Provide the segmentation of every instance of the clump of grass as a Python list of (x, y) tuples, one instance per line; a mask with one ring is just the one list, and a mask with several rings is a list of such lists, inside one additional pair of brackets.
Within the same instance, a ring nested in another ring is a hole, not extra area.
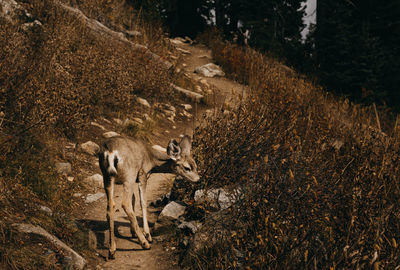
[[(375, 127), (375, 117), (372, 108), (362, 106), (331, 96), (278, 63), (260, 54), (230, 45), (223, 46), (224, 55), (244, 54), (241, 65), (249, 67), (249, 70), (236, 69), (236, 60), (230, 57), (224, 60), (236, 74), (248, 82), (251, 90), (247, 99), (229, 115), (217, 114), (208, 120), (208, 125), (197, 130), (195, 135), (194, 148), (206, 187), (228, 186), (240, 189), (242, 194), (227, 216), (218, 220), (222, 224), (232, 224), (221, 229), (226, 236), (221, 240), (224, 244), (213, 243), (191, 253), (186, 263), (197, 265), (199, 269), (220, 267), (225, 268), (245, 267), (257, 269), (354, 268), (378, 267), (395, 268), (400, 260), (398, 244), (400, 237), (400, 210), (398, 202), (400, 198), (400, 188), (398, 182), (400, 175), (400, 143), (399, 138), (385, 134)], [(204, 233), (216, 226), (201, 228)]]

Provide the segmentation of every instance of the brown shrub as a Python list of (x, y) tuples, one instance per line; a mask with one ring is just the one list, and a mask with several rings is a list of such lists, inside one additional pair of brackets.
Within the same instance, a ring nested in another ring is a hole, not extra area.
[[(252, 269), (359, 268), (375, 267), (394, 268), (400, 263), (400, 252), (397, 244), (400, 240), (400, 216), (399, 159), (400, 143), (398, 139), (388, 136), (372, 126), (373, 117), (372, 110), (330, 96), (278, 63), (248, 49), (241, 49), (231, 45), (224, 45), (225, 55), (229, 57), (223, 59), (232, 72), (244, 72), (235, 76), (242, 76), (252, 89), (247, 100), (229, 116), (221, 114), (208, 120), (208, 126), (198, 129), (195, 135), (195, 150), (206, 187), (224, 186), (239, 187), (244, 195), (231, 209), (230, 220), (219, 220), (232, 226), (225, 226), (230, 236), (221, 240), (222, 245), (205, 246), (203, 251), (192, 255), (190, 262), (201, 268), (229, 268), (248, 267)], [(235, 55), (240, 55), (245, 67), (253, 67), (252, 71), (236, 67), (237, 60)], [(220, 53), (220, 47), (212, 47)]]

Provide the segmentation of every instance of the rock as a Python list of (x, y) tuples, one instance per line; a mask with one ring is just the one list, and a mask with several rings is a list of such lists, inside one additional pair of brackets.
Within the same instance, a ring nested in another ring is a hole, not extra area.
[(103, 137), (105, 138), (109, 138), (118, 136), (121, 135), (117, 133), (112, 131), (108, 131), (110, 132), (103, 133)]
[(168, 203), (166, 207), (163, 209), (158, 218), (158, 221), (169, 220), (177, 220), (180, 216), (184, 214), (186, 207), (176, 202), (172, 201), (173, 202)]
[(176, 123), (175, 122), (174, 116), (169, 116), (171, 117), (167, 117), (167, 120), (171, 121), (172, 123)]
[(184, 54), (190, 55), (192, 53), (190, 51), (180, 48), (176, 48), (176, 50)]
[(100, 128), (101, 130), (105, 130), (107, 129), (103, 126), (95, 122), (93, 122), (89, 123), (93, 126)]
[(72, 182), (74, 181), (74, 177), (70, 176), (68, 176), (67, 179), (67, 181)]
[(230, 198), (233, 196), (229, 194), (225, 191), (226, 190), (219, 188), (221, 189), (212, 189), (205, 192), (205, 190), (197, 190), (195, 193), (194, 197), (195, 201), (199, 203), (206, 202), (210, 203), (210, 207), (217, 208), (223, 210), (228, 208), (235, 202), (234, 198)]
[(100, 193), (93, 194), (89, 194), (86, 196), (85, 203), (92, 203), (100, 199), (105, 196), (105, 195), (106, 194), (98, 192)]
[(174, 90), (182, 94), (187, 98), (188, 98), (193, 101), (199, 103), (204, 99), (204, 96), (198, 93), (190, 91), (180, 87), (173, 84), (171, 84)]
[(136, 99), (138, 103), (142, 105), (147, 108), (151, 108), (151, 106), (147, 100), (139, 97), (136, 98)]
[(80, 147), (81, 151), (82, 151), (91, 155), (96, 155), (100, 150), (100, 146), (95, 143), (91, 141), (88, 141), (88, 142), (81, 144)]
[(40, 211), (44, 212), (49, 215), (52, 216), (53, 212), (52, 211), (49, 207), (43, 205), (39, 205), (39, 207)]
[(196, 68), (194, 72), (204, 76), (206, 77), (225, 76), (225, 74), (220, 67), (212, 63), (210, 63)]
[(197, 221), (192, 221), (188, 222), (186, 221), (182, 221), (178, 226), (179, 229), (190, 232), (190, 233), (194, 234), (201, 228), (202, 224), (201, 222)]
[(71, 268), (76, 269), (83, 269), (87, 263), (85, 259), (80, 256), (80, 255), (56, 237), (50, 234), (40, 226), (34, 226), (30, 224), (19, 224), (13, 224), (13, 228), (14, 227), (20, 232), (39, 235), (43, 237), (58, 248), (58, 249), (63, 250), (61, 254), (65, 255), (64, 258), (68, 258), (70, 262)]
[(113, 120), (116, 124), (121, 125), (123, 124), (123, 121), (121, 119), (115, 118)]
[(55, 166), (58, 173), (66, 175), (70, 174), (72, 172), (72, 168), (70, 163), (64, 162), (58, 162), (60, 163), (56, 163)]
[(182, 107), (187, 111), (192, 110), (192, 105), (188, 104), (181, 104)]
[(27, 31), (35, 27), (39, 27), (43, 25), (42, 24), (40, 21), (36, 20), (35, 20), (32, 22), (25, 23), (22, 25), (22, 29), (25, 31)]
[(207, 87), (211, 87), (210, 86), (207, 81), (206, 79), (201, 79), (199, 82), (205, 86)]
[(176, 115), (177, 114), (173, 111), (167, 110), (163, 110), (163, 113), (168, 117), (175, 117)]
[(173, 38), (175, 39), (169, 39), (170, 42), (174, 45), (182, 45), (185, 43), (183, 41), (178, 38)]
[(177, 228), (177, 219), (184, 214), (186, 207), (176, 202), (173, 201), (169, 203), (164, 208), (160, 214), (157, 221), (154, 226), (153, 231), (153, 235), (155, 236), (163, 234), (174, 234)]
[(74, 193), (73, 196), (76, 197), (81, 197), (82, 195), (82, 193)]
[(84, 179), (84, 182), (92, 186), (102, 188), (103, 186), (103, 176), (99, 174), (95, 174), (93, 175), (88, 177)]
[(184, 42), (186, 43), (193, 44), (194, 42), (190, 37), (186, 36), (185, 35)]
[(188, 118), (192, 118), (193, 116), (193, 115), (186, 111), (183, 111), (183, 115), (187, 117)]

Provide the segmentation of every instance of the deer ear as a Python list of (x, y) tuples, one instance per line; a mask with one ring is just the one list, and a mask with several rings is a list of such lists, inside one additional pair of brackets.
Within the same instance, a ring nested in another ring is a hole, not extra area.
[(179, 160), (181, 157), (181, 147), (180, 147), (175, 139), (172, 139), (168, 144), (167, 149), (167, 153), (169, 157), (175, 161)]
[(182, 139), (179, 145), (181, 149), (183, 157), (184, 156), (190, 156), (191, 148), (191, 138), (187, 135), (185, 135)]

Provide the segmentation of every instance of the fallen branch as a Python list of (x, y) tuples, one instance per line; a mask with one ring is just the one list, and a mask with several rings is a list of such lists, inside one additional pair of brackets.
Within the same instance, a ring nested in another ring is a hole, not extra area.
[(83, 258), (76, 252), (56, 237), (52, 235), (42, 228), (38, 226), (36, 226), (29, 224), (13, 224), (14, 227), (20, 232), (39, 235), (43, 237), (53, 244), (58, 248), (62, 250), (66, 255), (71, 257), (73, 262), (73, 268), (76, 269), (83, 269), (87, 263), (85, 259)]

